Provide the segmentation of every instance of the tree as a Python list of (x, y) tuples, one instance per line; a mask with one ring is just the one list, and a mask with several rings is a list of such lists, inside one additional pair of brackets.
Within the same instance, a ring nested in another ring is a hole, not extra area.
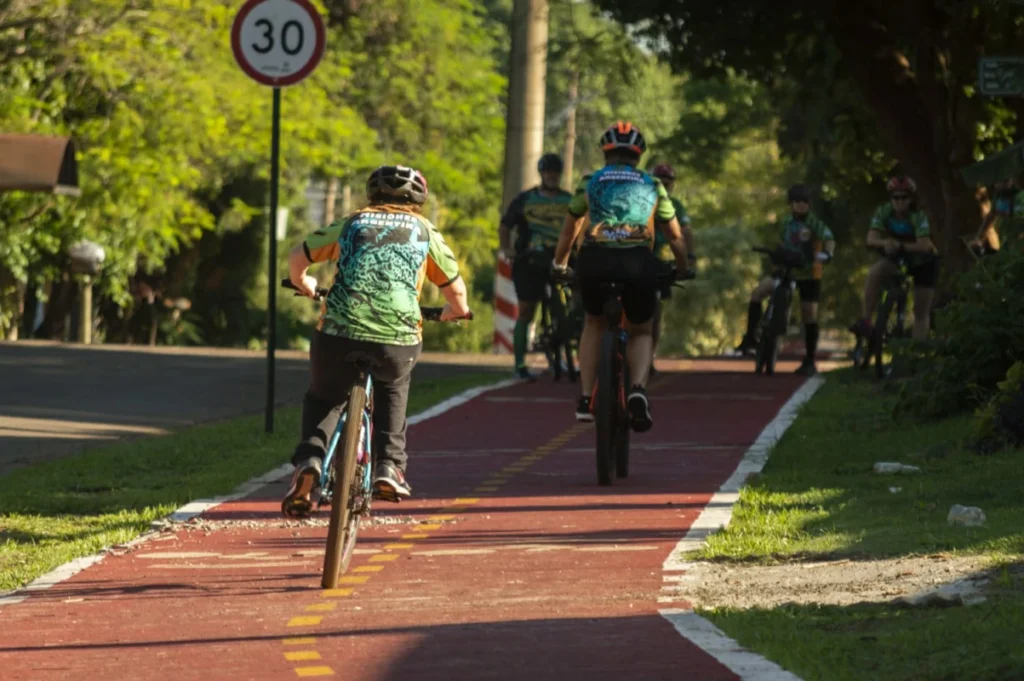
[(868, 1), (856, 3), (815, 0), (777, 0), (769, 6), (758, 0), (727, 0), (711, 3), (688, 0), (638, 0), (630, 3), (596, 0), (600, 6), (665, 48), (674, 66), (699, 74), (717, 74), (729, 66), (776, 89), (801, 80), (816, 56), (833, 47), (840, 54), (836, 78), (856, 85), (889, 157), (899, 160), (899, 168), (917, 179), (923, 203), (933, 223), (936, 242), (953, 270), (965, 267), (968, 259), (960, 239), (977, 228), (979, 211), (973, 188), (966, 185), (958, 172), (976, 158), (978, 142), (993, 143), (979, 135), (1004, 108), (982, 100), (974, 88), (977, 58), (987, 50), (1007, 49), (1019, 35), (1021, 20), (1005, 3), (949, 0)]

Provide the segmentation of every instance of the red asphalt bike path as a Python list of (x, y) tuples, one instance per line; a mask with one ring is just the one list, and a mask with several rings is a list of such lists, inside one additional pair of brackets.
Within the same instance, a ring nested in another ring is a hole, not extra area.
[(195, 523), (108, 557), (69, 579), (0, 610), (0, 680), (128, 679), (167, 680), (336, 678), (362, 681), (686, 679), (733, 681), (737, 676), (678, 634), (657, 610), (687, 603), (661, 603), (662, 563), (776, 412), (805, 380), (787, 373), (768, 378), (752, 375), (746, 362), (699, 362), (689, 371), (658, 375), (649, 385), (656, 427), (632, 438), (631, 476), (607, 488), (596, 485), (593, 426), (576, 424), (571, 416), (577, 387), (544, 379), (491, 392), (409, 429), (410, 474), (415, 499), (396, 505), (377, 502), (373, 521), (361, 530), (353, 564), (336, 591), (319, 588), (327, 508), (316, 523), (285, 522), (278, 515), (284, 481), (264, 487), (252, 496), (210, 509)]

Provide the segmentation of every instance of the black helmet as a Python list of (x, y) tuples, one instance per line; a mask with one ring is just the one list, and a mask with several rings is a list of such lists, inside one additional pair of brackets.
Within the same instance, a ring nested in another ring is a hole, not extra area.
[(646, 141), (640, 130), (629, 122), (619, 121), (607, 129), (602, 136), (600, 143), (602, 150), (606, 152), (618, 149), (626, 150), (641, 156), (647, 149)]
[(803, 201), (810, 202), (811, 198), (811, 191), (806, 185), (798, 184), (789, 188), (787, 196), (787, 199), (790, 203), (798, 201)]
[(381, 166), (372, 172), (367, 181), (366, 188), (367, 198), (371, 201), (386, 201), (390, 199), (401, 199), (407, 202), (421, 205), (425, 203), (428, 195), (427, 181), (419, 171), (410, 167), (399, 166)]
[(540, 158), (537, 165), (538, 172), (553, 171), (558, 172), (562, 172), (564, 166), (561, 158), (558, 154), (552, 153), (547, 153)]

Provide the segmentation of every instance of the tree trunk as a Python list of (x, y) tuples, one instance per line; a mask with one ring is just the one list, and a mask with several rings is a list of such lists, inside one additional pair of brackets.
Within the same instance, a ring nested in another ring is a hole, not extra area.
[(61, 280), (52, 283), (51, 293), (46, 308), (44, 320), (39, 332), (40, 337), (53, 340), (62, 340), (64, 335), (67, 317), (72, 308), (75, 298), (75, 284), (66, 273)]
[(563, 182), (569, 191), (573, 191), (575, 184), (573, 180), (574, 158), (576, 139), (576, 104), (578, 97), (579, 73), (578, 69), (573, 69), (568, 87), (568, 101), (565, 144), (563, 154), (564, 167)]
[(333, 223), (335, 219), (335, 205), (337, 198), (339, 183), (338, 178), (332, 176), (328, 181), (325, 194), (324, 215), (324, 224), (329, 225)]

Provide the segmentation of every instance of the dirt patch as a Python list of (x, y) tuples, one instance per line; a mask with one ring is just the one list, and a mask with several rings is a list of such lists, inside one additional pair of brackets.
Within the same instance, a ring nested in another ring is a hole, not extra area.
[(678, 594), (697, 607), (711, 608), (728, 607), (741, 609), (754, 608), (771, 608), (789, 603), (796, 604), (849, 605), (863, 602), (880, 603), (941, 586), (982, 572), (991, 565), (983, 556), (932, 555), (876, 560), (842, 560), (771, 565), (734, 565), (718, 563), (697, 563), (678, 584)]

